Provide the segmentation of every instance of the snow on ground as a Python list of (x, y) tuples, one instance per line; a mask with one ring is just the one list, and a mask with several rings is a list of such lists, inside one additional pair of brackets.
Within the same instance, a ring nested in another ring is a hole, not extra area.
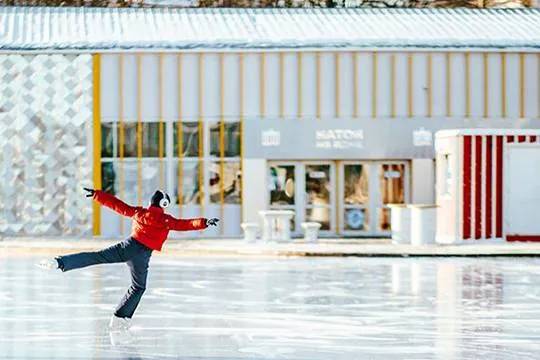
[(44, 271), (33, 265), (40, 259), (36, 256), (8, 256), (0, 258), (0, 358), (33, 359), (140, 359), (165, 358), (221, 360), (238, 359), (480, 359), (537, 359), (540, 351), (540, 259), (526, 258), (483, 259), (471, 258), (293, 258), (268, 259), (180, 258), (157, 256), (152, 259), (148, 289), (135, 316), (132, 331), (125, 333), (109, 333), (106, 326), (111, 312), (129, 284), (127, 267), (122, 264), (106, 265), (65, 273)]

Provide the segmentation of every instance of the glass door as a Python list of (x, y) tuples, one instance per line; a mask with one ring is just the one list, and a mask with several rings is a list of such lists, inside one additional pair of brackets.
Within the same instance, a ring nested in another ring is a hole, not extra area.
[(341, 199), (341, 204), (340, 229), (343, 234), (367, 234), (370, 230), (370, 194), (369, 163), (346, 163), (341, 166), (341, 173), (339, 177), (342, 180), (339, 192)]
[(298, 234), (297, 224), (299, 223), (298, 218), (299, 211), (298, 207), (300, 202), (296, 200), (298, 192), (296, 188), (298, 186), (296, 179), (300, 177), (296, 173), (300, 170), (298, 165), (294, 163), (270, 163), (268, 169), (269, 203), (270, 207), (268, 208), (275, 210), (291, 210), (295, 212), (295, 215), (291, 221), (291, 234), (295, 235)]
[(390, 223), (390, 209), (387, 204), (404, 204), (408, 196), (406, 184), (408, 183), (406, 180), (406, 164), (397, 162), (386, 162), (377, 164), (377, 171), (379, 187), (379, 195), (377, 201), (377, 212), (378, 216), (377, 221), (377, 232), (382, 235), (389, 235), (391, 230)]
[(334, 179), (334, 165), (331, 163), (307, 163), (303, 165), (304, 173), (304, 196), (305, 212), (304, 221), (309, 222), (317, 222), (321, 224), (320, 232), (327, 233), (335, 232), (335, 215), (335, 204)]
[(338, 210), (338, 218), (339, 224), (338, 233), (347, 236), (390, 236), (390, 209), (387, 204), (396, 203), (404, 203), (408, 201), (408, 169), (407, 162), (391, 161), (369, 161), (357, 162), (348, 161), (339, 163)]

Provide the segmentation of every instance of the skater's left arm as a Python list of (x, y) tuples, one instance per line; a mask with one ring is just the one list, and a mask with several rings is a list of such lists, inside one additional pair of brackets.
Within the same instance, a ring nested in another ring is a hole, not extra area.
[(218, 219), (214, 218), (210, 219), (204, 218), (182, 219), (178, 219), (173, 217), (169, 215), (168, 218), (169, 230), (179, 231), (200, 230), (206, 229), (209, 225), (217, 226)]

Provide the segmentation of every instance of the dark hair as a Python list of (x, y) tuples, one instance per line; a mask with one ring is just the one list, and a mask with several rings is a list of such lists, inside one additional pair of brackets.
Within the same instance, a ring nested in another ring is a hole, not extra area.
[(154, 194), (152, 195), (151, 200), (151, 206), (161, 207), (160, 203), (163, 198), (166, 198), (169, 202), (170, 204), (170, 199), (169, 195), (164, 192), (160, 190), (156, 190)]

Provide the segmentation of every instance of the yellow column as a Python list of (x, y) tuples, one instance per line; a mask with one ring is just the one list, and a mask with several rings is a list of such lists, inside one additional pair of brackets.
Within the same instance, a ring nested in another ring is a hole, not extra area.
[(427, 117), (432, 117), (433, 101), (433, 91), (432, 70), (432, 65), (433, 61), (431, 52), (427, 56), (427, 85), (428, 89), (427, 96)]
[(137, 140), (137, 202), (139, 206), (142, 205), (142, 180), (142, 160), (143, 152), (142, 133), (143, 129), (142, 118), (142, 68), (141, 55), (137, 53), (136, 57), (137, 75), (137, 126), (136, 130)]
[[(93, 142), (93, 187), (96, 189), (102, 189), (101, 168), (101, 98), (101, 54), (94, 54), (92, 58), (93, 62)], [(98, 237), (101, 233), (101, 215), (100, 206), (96, 201), (92, 202), (93, 214), (93, 235)]]
[(372, 117), (375, 118), (377, 117), (377, 99), (378, 77), (378, 54), (375, 52), (373, 52), (372, 57), (373, 64), (372, 75)]
[(298, 106), (297, 109), (297, 116), (299, 119), (302, 118), (303, 114), (302, 103), (302, 52), (298, 52), (297, 55), (297, 91), (298, 89), (297, 96), (297, 102)]
[(413, 90), (413, 75), (414, 77), (413, 70), (413, 54), (409, 53), (407, 56), (407, 67), (408, 77), (407, 81), (408, 87), (408, 116), (409, 118), (413, 117), (414, 109), (413, 111), (414, 104), (413, 95), (414, 97)]
[(284, 67), (284, 53), (280, 51), (279, 56), (279, 73), (280, 71), (279, 80), (279, 117), (283, 119), (285, 115), (284, 116), (285, 90), (284, 82), (285, 84)]
[(335, 69), (335, 117), (338, 118), (340, 117), (340, 53), (335, 53), (334, 55)]
[(390, 70), (391, 71), (390, 75), (390, 79), (391, 85), (390, 83), (391, 91), (390, 97), (391, 107), (391, 117), (394, 118), (396, 117), (396, 63), (396, 56), (395, 54), (391, 54), (390, 61), (391, 61)]
[(177, 178), (178, 184), (177, 193), (179, 208), (179, 216), (182, 217), (183, 197), (183, 140), (182, 107), (183, 106), (182, 99), (182, 55), (180, 52), (177, 56), (178, 88), (178, 108), (177, 131), (177, 156), (178, 160), (177, 167)]
[(451, 95), (452, 89), (452, 78), (451, 63), (452, 55), (450, 52), (446, 53), (446, 113), (447, 117), (451, 117), (452, 115), (452, 99)]
[(484, 118), (488, 118), (489, 116), (489, 60), (488, 55), (487, 53), (483, 53), (483, 71), (484, 83), (483, 81), (484, 87), (483, 91), (484, 93)]
[(359, 87), (358, 80), (358, 53), (355, 52), (352, 54), (353, 58), (353, 117), (356, 118), (359, 116), (358, 101), (358, 90), (359, 92), (358, 85)]
[[(124, 170), (125, 140), (124, 115), (124, 58), (123, 54), (118, 54), (119, 94), (119, 112), (118, 125), (119, 129), (118, 133), (119, 137), (118, 141), (119, 153), (119, 192), (120, 198), (125, 199), (124, 183), (125, 184)], [(124, 219), (120, 217), (120, 233), (124, 235)]]
[(316, 52), (315, 57), (316, 55), (316, 118), (319, 119), (321, 118), (321, 73), (320, 56), (320, 52)]
[(159, 55), (158, 75), (159, 89), (159, 112), (158, 135), (158, 147), (159, 169), (159, 180), (160, 188), (163, 189), (165, 188), (164, 174), (164, 160), (163, 162), (164, 154), (164, 121), (163, 116), (164, 96), (165, 92), (163, 86), (164, 86), (163, 75), (163, 60), (164, 56), (162, 52)]
[(519, 73), (520, 89), (519, 110), (520, 118), (525, 118), (525, 97), (526, 99), (525, 90), (525, 54), (520, 52), (519, 57)]
[(243, 53), (239, 53), (239, 107), (240, 129), (240, 172), (241, 176), (240, 187), (240, 200), (241, 218), (244, 222), (243, 202), (244, 176), (243, 172), (244, 166), (244, 104), (244, 57)]
[(265, 68), (266, 68), (265, 64), (266, 60), (265, 53), (261, 53), (260, 56), (260, 64), (259, 62), (260, 67), (259, 71), (260, 81), (259, 80), (260, 86), (260, 114), (261, 118), (265, 118), (265, 80), (266, 76)]
[[(219, 134), (220, 168), (219, 172), (220, 179), (219, 183), (220, 189), (220, 218), (224, 218), (224, 203), (225, 205), (224, 191), (225, 163), (224, 165), (225, 149), (225, 133), (224, 104), (225, 84), (224, 75), (225, 71), (224, 60), (224, 56), (222, 52), (219, 56), (220, 70), (220, 121)], [(220, 233), (223, 234), (224, 227), (220, 225)]]
[(471, 115), (471, 101), (470, 94), (471, 96), (470, 85), (470, 53), (466, 52), (468, 53), (465, 53), (465, 117), (469, 118)]
[(198, 152), (199, 172), (198, 181), (200, 197), (201, 214), (204, 214), (205, 196), (204, 185), (204, 135), (203, 112), (204, 81), (204, 56), (201, 52), (198, 57), (198, 81), (199, 85), (198, 90), (199, 90), (198, 103), (198, 113), (199, 117), (198, 124), (198, 133), (199, 147)]
[(502, 53), (501, 56), (501, 110), (502, 116), (503, 118), (507, 116), (506, 97), (507, 92), (506, 69), (506, 53)]

